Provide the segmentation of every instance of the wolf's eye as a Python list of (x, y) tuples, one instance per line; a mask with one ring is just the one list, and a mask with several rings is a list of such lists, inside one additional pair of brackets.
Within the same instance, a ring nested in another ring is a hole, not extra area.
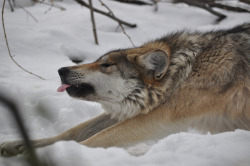
[(109, 67), (115, 65), (111, 63), (104, 63), (100, 65), (104, 67)]

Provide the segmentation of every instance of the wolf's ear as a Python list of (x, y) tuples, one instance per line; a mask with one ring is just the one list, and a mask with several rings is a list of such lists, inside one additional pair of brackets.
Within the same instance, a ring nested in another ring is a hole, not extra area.
[(165, 74), (167, 70), (169, 63), (169, 57), (165, 51), (159, 50), (155, 50), (157, 51), (150, 52), (138, 57), (139, 59), (140, 66), (141, 66), (146, 69), (145, 72), (146, 72), (145, 74), (149, 76), (150, 75), (152, 75), (154, 80), (160, 80)]

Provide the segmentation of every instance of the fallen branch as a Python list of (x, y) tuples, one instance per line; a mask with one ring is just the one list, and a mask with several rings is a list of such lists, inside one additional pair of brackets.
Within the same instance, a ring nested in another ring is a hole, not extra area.
[(212, 9), (209, 5), (206, 4), (201, 6), (196, 6), (202, 8), (217, 16), (218, 17), (219, 17), (217, 20), (218, 22), (226, 18), (227, 16), (216, 11)]
[[(212, 9), (214, 7), (219, 8), (230, 11), (239, 12), (245, 12), (250, 13), (250, 11), (246, 9), (238, 7), (231, 6), (220, 3), (218, 3), (214, 0), (174, 0), (174, 3), (185, 3), (189, 5), (198, 7), (204, 9), (217, 16), (218, 17), (217, 21), (220, 21), (227, 17), (223, 14)], [(243, 3), (250, 4), (250, 0), (238, 0), (241, 1)]]
[[(135, 47), (134, 43), (132, 41), (130, 36), (126, 33), (124, 28), (121, 23), (122, 22), (117, 21), (123, 32), (128, 38), (133, 46), (134, 47)], [(113, 17), (115, 17), (114, 13), (113, 12), (107, 5), (102, 2), (102, 0), (99, 0), (99, 1), (102, 5), (103, 6), (108, 10)]]
[(249, 10), (238, 7), (235, 7), (222, 4), (218, 3), (213, 3), (208, 5), (211, 7), (214, 7), (219, 8), (230, 11), (239, 12), (246, 12), (250, 13), (250, 11)]
[[(93, 11), (106, 16), (118, 22), (119, 22), (124, 25), (128, 26), (132, 28), (136, 27), (136, 24), (132, 24), (124, 21), (118, 18), (113, 16), (109, 13), (102, 11), (93, 7)], [(86, 7), (90, 9), (90, 6), (88, 4), (81, 0), (74, 0), (81, 5)]]
[(2, 12), (2, 22), (4, 34), (6, 43), (8, 50), (9, 55), (13, 62), (20, 68), (26, 72), (39, 78), (43, 80), (46, 80), (40, 76), (33, 73), (25, 69), (20, 65), (16, 62), (11, 54), (8, 42), (5, 28), (4, 19), (4, 14), (5, 0), (3, 1)]
[(198, 7), (204, 9), (217, 16), (218, 17), (220, 17), (216, 20), (219, 21), (220, 21), (226, 18), (227, 16), (216, 11), (212, 9), (210, 5), (207, 3), (202, 1), (196, 0), (174, 0), (174, 3), (185, 3), (192, 6)]
[(250, 5), (250, 0), (239, 0), (239, 1)]
[(92, 0), (89, 0), (90, 11), (91, 15), (91, 19), (93, 30), (95, 41), (95, 42), (98, 46), (98, 40), (97, 35), (95, 22), (94, 17), (94, 13), (93, 9)]

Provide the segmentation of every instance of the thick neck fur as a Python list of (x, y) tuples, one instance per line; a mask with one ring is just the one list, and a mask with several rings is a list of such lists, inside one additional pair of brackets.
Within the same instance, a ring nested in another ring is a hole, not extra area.
[(162, 102), (156, 103), (159, 104), (166, 101), (172, 94), (181, 84), (186, 78), (188, 78), (193, 69), (193, 65), (195, 61), (197, 56), (204, 50), (205, 44), (200, 41), (201, 38), (208, 40), (209, 36), (201, 36), (198, 34), (194, 35), (194, 34), (190, 35), (190, 34), (184, 32), (180, 32), (163, 38), (153, 42), (149, 42), (141, 47), (149, 47), (153, 49), (159, 49), (163, 50), (169, 54), (170, 58), (170, 63), (167, 72), (165, 76), (161, 82), (160, 87), (151, 86), (151, 91), (155, 92), (154, 88), (158, 90), (157, 96), (162, 96), (157, 98)]
[[(167, 36), (152, 42), (149, 42), (136, 49), (147, 50), (153, 49), (151, 50), (159, 49), (165, 51), (170, 57), (170, 63), (167, 72), (160, 82), (156, 83), (148, 84), (147, 87), (139, 90), (134, 94), (132, 94), (125, 99), (123, 103), (111, 105), (103, 103), (104, 108), (107, 110), (113, 110), (117, 113), (112, 113), (112, 116), (121, 120), (127, 119), (135, 116), (139, 114), (144, 114), (149, 112), (162, 104), (172, 106), (170, 109), (180, 108), (180, 111), (187, 111), (197, 104), (191, 99), (186, 98), (184, 102), (178, 105), (179, 102), (171, 103), (173, 96), (177, 102), (182, 95), (182, 94), (175, 95), (183, 90), (181, 89), (190, 89), (199, 90), (195, 93), (185, 90), (184, 93), (190, 93), (198, 96), (193, 96), (197, 101), (203, 103), (199, 96), (203, 94), (201, 98), (206, 98), (207, 102), (213, 102), (206, 104), (208, 112), (210, 108), (209, 104), (213, 104), (214, 99), (207, 97), (204, 94), (208, 94), (212, 93), (211, 96), (221, 101), (220, 103), (231, 103), (230, 98), (228, 101), (224, 100), (225, 94), (229, 95), (229, 91), (233, 93), (232, 87), (236, 88), (238, 84), (244, 84), (244, 88), (249, 90), (249, 82), (243, 79), (249, 79), (250, 67), (248, 63), (250, 58), (237, 52), (234, 47), (240, 47), (237, 49), (249, 49), (244, 52), (250, 51), (249, 46), (243, 45), (245, 43), (249, 43), (249, 37), (242, 32), (242, 34), (233, 33), (236, 31), (230, 30), (226, 36), (222, 35), (226, 32), (222, 31), (205, 33), (193, 33), (181, 32)], [(218, 108), (225, 111), (230, 108), (221, 107), (218, 103)], [(244, 43), (238, 43), (234, 39), (245, 41)], [(179, 107), (184, 104), (183, 110)], [(207, 90), (210, 93), (202, 93)], [(232, 48), (228, 47), (234, 44)], [(121, 110), (116, 112), (115, 109)], [(130, 52), (134, 52), (132, 48)], [(234, 63), (230, 63), (233, 59)], [(247, 105), (245, 101), (243, 105)], [(177, 99), (176, 96), (180, 96)], [(229, 109), (233, 111), (235, 109)]]

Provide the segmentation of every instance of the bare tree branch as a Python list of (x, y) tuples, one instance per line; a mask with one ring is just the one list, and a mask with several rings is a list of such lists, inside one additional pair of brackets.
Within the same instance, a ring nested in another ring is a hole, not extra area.
[(8, 42), (5, 28), (4, 19), (4, 14), (5, 0), (3, 1), (2, 12), (2, 22), (4, 34), (6, 43), (8, 50), (9, 55), (13, 62), (20, 68), (26, 72), (39, 78), (43, 80), (46, 80), (40, 76), (33, 73), (27, 70), (20, 65), (16, 62), (11, 54)]
[[(132, 28), (136, 27), (136, 24), (132, 24), (124, 21), (118, 18), (113, 16), (109, 13), (107, 13), (98, 9), (97, 9), (93, 7), (93, 11), (106, 16), (116, 21), (118, 21), (122, 24), (128, 26)], [(88, 7), (86, 8), (90, 8), (90, 6), (83, 1), (81, 0), (75, 0), (75, 1), (83, 6)]]
[(114, 0), (112, 1), (117, 1), (123, 3), (133, 4), (138, 5), (153, 5), (153, 4), (145, 2), (146, 1), (136, 0)]
[[(133, 42), (132, 42), (131, 38), (125, 31), (125, 30), (120, 21), (117, 21), (123, 32), (128, 38), (133, 46), (134, 48), (135, 46)], [(102, 0), (99, 0), (99, 1), (102, 5), (103, 6), (108, 10), (113, 17), (115, 17), (114, 13), (113, 12), (107, 5), (102, 2)]]
[(198, 7), (204, 9), (217, 16), (218, 17), (220, 17), (216, 20), (219, 21), (220, 21), (226, 18), (227, 16), (216, 11), (211, 8), (208, 3), (202, 1), (196, 0), (174, 0), (174, 3), (181, 3), (179, 2), (185, 3), (189, 5)]
[(250, 5), (250, 0), (239, 0), (239, 1)]
[[(250, 11), (246, 9), (238, 7), (231, 6), (219, 3), (216, 2), (218, 1), (212, 0), (174, 0), (174, 3), (181, 3), (179, 2), (185, 3), (189, 5), (198, 7), (204, 9), (217, 16), (218, 17), (217, 21), (220, 21), (227, 17), (223, 14), (216, 11), (212, 9), (213, 7), (220, 8), (226, 10), (237, 12), (246, 12), (250, 13)], [(244, 3), (250, 4), (250, 0), (238, 0)]]
[(91, 15), (91, 19), (93, 30), (95, 41), (95, 42), (98, 46), (98, 39), (97, 35), (95, 22), (94, 17), (94, 13), (92, 4), (92, 0), (89, 0), (90, 11)]

